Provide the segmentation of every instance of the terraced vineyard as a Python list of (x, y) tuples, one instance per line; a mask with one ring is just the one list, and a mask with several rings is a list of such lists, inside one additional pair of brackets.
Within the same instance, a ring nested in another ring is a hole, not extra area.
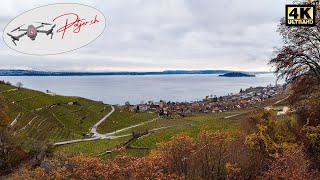
[[(129, 146), (136, 147), (145, 148), (149, 149), (143, 149), (127, 148), (126, 150), (128, 154), (136, 156), (143, 156), (145, 155), (159, 143), (167, 141), (171, 139), (175, 135), (181, 133), (185, 133), (195, 138), (202, 129), (206, 129), (212, 131), (217, 131), (219, 130), (224, 131), (235, 132), (239, 129), (240, 125), (240, 120), (231, 119), (224, 119), (225, 115), (226, 116), (232, 115), (248, 111), (246, 110), (238, 110), (216, 114), (199, 114), (191, 115), (188, 117), (176, 119), (159, 119), (155, 121), (124, 131), (117, 133), (116, 135), (127, 134), (133, 131), (139, 132), (138, 131), (150, 130), (155, 128), (168, 127), (152, 133), (148, 135), (141, 137)], [(71, 152), (80, 152), (93, 155), (97, 155), (102, 151), (110, 150), (119, 145), (126, 143), (131, 137), (123, 137), (125, 138), (99, 140), (95, 141), (83, 142), (56, 147), (56, 152), (64, 151)], [(113, 157), (116, 153), (111, 153), (101, 156), (104, 158), (108, 158)], [(242, 117), (237, 117), (240, 119)], [(192, 126), (188, 125), (192, 124)]]
[[(134, 141), (126, 150), (128, 154), (136, 156), (145, 156), (151, 149), (155, 148), (157, 143), (165, 142), (169, 140), (174, 136), (180, 133), (184, 133), (196, 139), (200, 131), (204, 129), (214, 132), (215, 131), (225, 131), (235, 133), (239, 131), (242, 118), (243, 119), (256, 111), (261, 110), (266, 106), (270, 106), (279, 100), (285, 97), (277, 97), (277, 98), (250, 108), (233, 110), (220, 113), (206, 113), (188, 114), (186, 117), (174, 119), (158, 119), (154, 121), (145, 123), (139, 126), (135, 127), (116, 133), (115, 135), (123, 135), (132, 133), (132, 131), (139, 132), (144, 132), (147, 130), (153, 133), (141, 137)], [(125, 127), (152, 119), (152, 114), (134, 113), (126, 111), (120, 107), (116, 107), (116, 111), (99, 126), (98, 130), (106, 132), (111, 132)], [(103, 139), (95, 141), (82, 142), (73, 144), (69, 144), (57, 147), (56, 152), (62, 151), (75, 152), (83, 152), (83, 153), (96, 155), (103, 151), (110, 150), (115, 147), (124, 144), (132, 137), (128, 136), (123, 138), (111, 139)], [(114, 157), (115, 153), (112, 153), (101, 156), (104, 158)]]
[(98, 127), (97, 131), (100, 133), (108, 133), (124, 128), (128, 127), (132, 125), (136, 124), (153, 119), (157, 117), (158, 115), (155, 113), (136, 113), (124, 110), (122, 107), (116, 107), (116, 108), (115, 112)]
[(27, 144), (29, 140), (33, 140), (47, 143), (47, 142), (67, 140), (78, 138), (83, 138), (83, 134), (87, 133), (92, 126), (111, 110), (111, 107), (102, 103), (78, 97), (59, 96), (59, 95), (52, 96), (42, 92), (16, 87), (8, 85), (0, 84), (0, 96), (3, 96), (9, 109), (9, 115), (12, 122), (10, 128), (15, 134), (16, 143)]
[(62, 146), (59, 146), (55, 148), (55, 152), (62, 152), (75, 153), (79, 153), (79, 152), (92, 155), (96, 155), (108, 150), (111, 150), (116, 146), (120, 144), (122, 144), (130, 139), (132, 137), (122, 137), (124, 138), (112, 139), (114, 140), (106, 139), (101, 139), (94, 141), (82, 142), (71, 144), (66, 145)]
[(232, 115), (240, 114), (241, 113), (246, 112), (249, 110), (239, 109), (241, 110), (237, 110), (226, 112), (214, 114), (208, 114), (202, 113), (190, 115), (186, 116), (188, 117), (173, 119), (167, 119), (163, 118), (140, 126), (129, 129), (125, 131), (121, 131), (115, 135), (121, 135), (130, 133), (135, 132), (150, 130), (163, 127), (185, 126), (189, 125), (198, 126), (205, 126), (210, 127), (217, 128), (218, 125), (225, 125), (223, 124), (224, 122), (227, 126), (230, 122), (230, 121), (224, 119), (224, 117)]
[[(177, 119), (172, 122), (168, 122), (171, 120), (163, 119), (160, 120), (156, 123), (148, 125), (150, 129), (157, 127), (165, 126), (169, 126), (169, 128), (157, 131), (146, 136), (141, 137), (131, 145), (135, 147), (146, 148), (152, 149), (156, 147), (156, 144), (170, 140), (173, 136), (180, 133), (184, 133), (194, 138), (196, 138), (202, 128), (211, 131), (227, 131), (233, 133), (239, 129), (240, 125), (240, 120), (227, 120), (222, 118), (221, 115), (226, 115), (231, 113), (221, 114), (200, 114), (185, 118), (181, 119)], [(147, 151), (142, 151), (139, 149), (130, 149), (127, 153), (134, 155), (143, 155), (149, 152)], [(192, 126), (183, 126), (183, 124), (192, 124)]]

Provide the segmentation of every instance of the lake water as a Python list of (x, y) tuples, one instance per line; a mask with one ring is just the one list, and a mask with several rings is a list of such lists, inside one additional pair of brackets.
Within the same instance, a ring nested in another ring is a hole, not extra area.
[(18, 82), (22, 82), (24, 87), (42, 91), (49, 90), (58, 94), (62, 95), (79, 96), (95, 100), (102, 101), (109, 104), (124, 104), (124, 102), (128, 101), (132, 104), (139, 103), (142, 101), (146, 102), (150, 100), (155, 101), (159, 101), (160, 99), (170, 101), (188, 101), (201, 100), (207, 95), (213, 94), (218, 96), (225, 95), (229, 93), (238, 93), (240, 89), (259, 86), (266, 86), (270, 84), (275, 85), (276, 79), (273, 74), (264, 74), (253, 77), (235, 77), (231, 78), (225, 77), (218, 77), (218, 75), (157, 75), (135, 76), (57, 76), (0, 76), (0, 80), (10, 81), (13, 85)]

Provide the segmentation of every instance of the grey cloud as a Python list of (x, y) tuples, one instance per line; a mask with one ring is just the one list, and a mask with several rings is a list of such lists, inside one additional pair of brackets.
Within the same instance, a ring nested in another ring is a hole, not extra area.
[[(230, 69), (269, 70), (267, 63), (272, 55), (272, 47), (280, 45), (280, 39), (276, 30), (279, 19), (284, 16), (284, 5), (289, 2), (274, 0), (245, 0), (241, 1), (231, 0), (177, 0), (173, 1), (163, 0), (156, 1), (134, 0), (109, 0), (107, 1), (78, 1), (77, 3), (87, 4), (97, 8), (105, 14), (107, 21), (107, 28), (103, 35), (92, 43), (76, 51), (53, 57), (38, 57), (24, 55), (13, 52), (2, 43), (0, 45), (0, 54), (2, 61), (0, 68), (7, 67), (26, 67), (34, 69), (51, 70), (140, 70), (187, 69)], [(42, 5), (56, 3), (52, 1), (45, 1), (30, 3), (13, 0), (6, 0), (9, 9), (4, 8), (0, 9), (8, 12), (0, 14), (0, 25), (6, 24), (11, 17), (17, 15), (30, 8)], [(9, 16), (3, 14), (10, 14)]]

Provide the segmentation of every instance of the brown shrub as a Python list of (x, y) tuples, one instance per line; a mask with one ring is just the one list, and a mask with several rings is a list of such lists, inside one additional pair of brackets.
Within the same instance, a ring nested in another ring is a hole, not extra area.
[(320, 175), (316, 170), (312, 169), (310, 162), (305, 155), (302, 149), (303, 148), (296, 145), (292, 145), (288, 147), (288, 148), (282, 155), (282, 156), (274, 160), (271, 165), (268, 171), (267, 171), (261, 176), (256, 179), (261, 179), (265, 180), (270, 179), (278, 179), (303, 180), (308, 179), (313, 180), (320, 179)]

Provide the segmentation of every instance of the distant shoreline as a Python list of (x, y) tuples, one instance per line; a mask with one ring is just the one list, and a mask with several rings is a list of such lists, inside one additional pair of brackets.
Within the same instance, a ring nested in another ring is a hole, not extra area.
[(245, 73), (258, 74), (269, 74), (274, 72), (263, 72), (265, 71), (257, 72), (233, 71), (229, 70), (174, 70), (154, 72), (150, 71), (151, 72), (56, 72), (44, 71), (22, 70), (0, 70), (0, 76), (101, 76), (122, 75), (130, 75), (134, 76), (141, 75), (173, 75), (194, 74), (218, 74), (216, 75), (223, 74), (233, 72)]

